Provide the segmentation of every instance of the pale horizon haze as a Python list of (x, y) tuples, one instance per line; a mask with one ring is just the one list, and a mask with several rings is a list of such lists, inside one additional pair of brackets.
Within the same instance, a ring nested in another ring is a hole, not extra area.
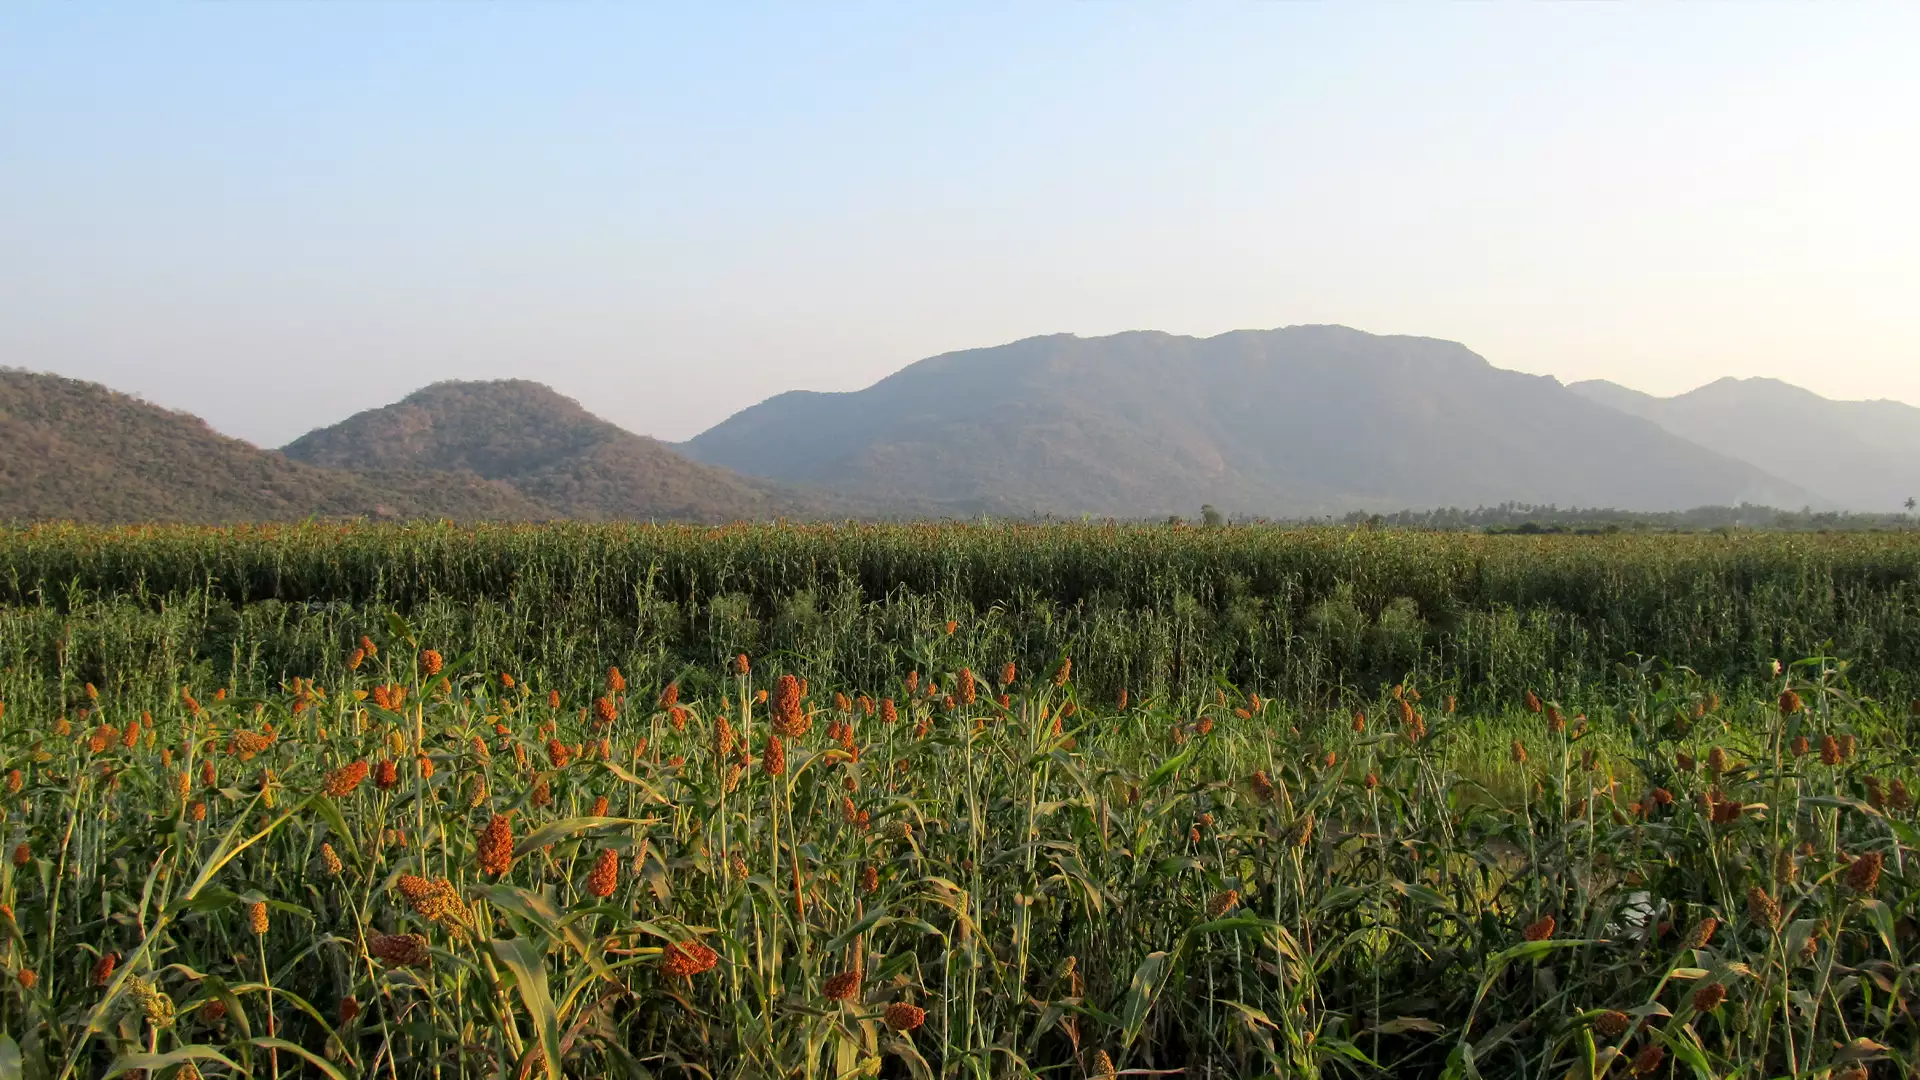
[(1920, 400), (1920, 63), (1920, 4), (1287, 4), (653, 5), (613, 3), (16, 2), (0, 6), (0, 364), (92, 379), (204, 417), (219, 430), (271, 447), (440, 379), (533, 378), (632, 430), (679, 441), (778, 391), (857, 389), (925, 356), (1039, 335), (1153, 329), (1195, 335), (1314, 322), (1459, 340), (1498, 366), (1673, 395), (1728, 375), (1778, 377), (1834, 398)]

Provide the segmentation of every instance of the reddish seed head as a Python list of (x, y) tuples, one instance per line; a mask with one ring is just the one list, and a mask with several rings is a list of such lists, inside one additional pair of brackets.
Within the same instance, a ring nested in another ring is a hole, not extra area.
[(662, 972), (671, 977), (689, 978), (712, 969), (718, 963), (718, 953), (696, 940), (683, 943), (669, 944), (663, 950), (661, 957)]
[(1878, 852), (1870, 852), (1860, 856), (1852, 861), (1845, 876), (1846, 883), (1850, 889), (1864, 894), (1875, 892), (1883, 866), (1883, 855)]
[(445, 664), (440, 653), (431, 649), (422, 651), (420, 658), (420, 665), (425, 674), (431, 677), (440, 674)]
[(859, 991), (860, 976), (857, 971), (843, 971), (827, 979), (823, 985), (823, 994), (828, 1000), (844, 1002), (853, 1000)]
[(1548, 915), (1526, 927), (1523, 932), (1526, 941), (1533, 942), (1545, 940), (1552, 937), (1556, 924), (1554, 916)]
[(398, 784), (397, 765), (390, 759), (383, 759), (376, 768), (374, 774), (374, 782), (377, 789), (384, 791), (390, 790)]
[(925, 1023), (925, 1010), (910, 1004), (898, 1002), (888, 1006), (884, 1014), (884, 1021), (888, 1028), (898, 1033), (908, 1033), (917, 1029)]
[(514, 842), (509, 822), (504, 816), (494, 815), (477, 842), (477, 857), (482, 873), (496, 877), (503, 876), (510, 870), (513, 859)]
[(1690, 949), (1698, 949), (1705, 948), (1712, 941), (1719, 924), (1718, 918), (1708, 916), (1701, 919), (1689, 932), (1685, 946)]
[(604, 899), (612, 895), (617, 886), (619, 871), (619, 860), (613, 848), (603, 848), (598, 855), (593, 869), (588, 877), (587, 886), (588, 892), (597, 898)]

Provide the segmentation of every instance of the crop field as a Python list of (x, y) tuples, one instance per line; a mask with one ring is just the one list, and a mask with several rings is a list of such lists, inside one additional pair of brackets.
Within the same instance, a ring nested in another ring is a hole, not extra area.
[(1058, 526), (340, 527), (0, 531), (0, 968), (0, 1077), (1026, 1077), (1909, 1077), (1920, 1064), (1915, 796), (1920, 774), (1920, 537), (1902, 534), (1497, 537), (1379, 530)]

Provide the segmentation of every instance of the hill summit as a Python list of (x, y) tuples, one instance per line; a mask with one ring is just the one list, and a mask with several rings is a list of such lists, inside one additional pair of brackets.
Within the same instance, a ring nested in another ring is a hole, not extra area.
[(1568, 389), (1619, 410), (1652, 421), (1673, 433), (1721, 453), (1740, 458), (1849, 509), (1892, 513), (1909, 498), (1920, 497), (1920, 408), (1892, 400), (1836, 401), (1783, 381), (1767, 378), (1724, 378), (1683, 394), (1664, 399), (1602, 380), (1573, 383)]
[(400, 469), (360, 474), (308, 465), (212, 431), (200, 418), (163, 408), (88, 381), (0, 368), (0, 522), (63, 520), (96, 523), (166, 521), (210, 524), (319, 516), (393, 518), (517, 519), (552, 516), (518, 492), (469, 473), (431, 476)]
[(1658, 510), (1747, 502), (1797, 506), (1819, 501), (1799, 487), (1569, 390), (1554, 379), (1498, 369), (1460, 344), (1430, 338), (1374, 335), (1339, 326), (1298, 326), (1198, 338), (1143, 331), (1096, 338), (1054, 335), (923, 359), (859, 392), (789, 392), (746, 409), (683, 445), (689, 456), (751, 475), (883, 497), (911, 493), (946, 499), (993, 500), (1030, 511), (1125, 516), (1189, 512), (1205, 502), (1239, 513), (1283, 515), (1515, 502)]
[(294, 461), (340, 469), (462, 471), (505, 484), (560, 517), (584, 519), (668, 518), (713, 521), (808, 514), (817, 508), (803, 496), (739, 476), (728, 469), (692, 462), (657, 440), (631, 433), (589, 413), (578, 403), (541, 384), (522, 380), (442, 382), (425, 387), (390, 405), (361, 412), (337, 424), (310, 432), (283, 448)]

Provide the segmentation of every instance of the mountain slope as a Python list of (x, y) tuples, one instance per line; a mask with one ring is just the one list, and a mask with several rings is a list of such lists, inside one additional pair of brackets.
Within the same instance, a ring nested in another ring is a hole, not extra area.
[(1092, 340), (1060, 334), (922, 360), (858, 393), (785, 393), (739, 413), (683, 445), (690, 456), (756, 476), (874, 494), (986, 500), (1037, 511), (1133, 516), (1188, 512), (1207, 501), (1233, 512), (1272, 514), (1526, 502), (1661, 510), (1746, 501), (1798, 506), (1811, 499), (1804, 490), (1573, 393), (1549, 378), (1502, 371), (1459, 344), (1424, 338), (1376, 336), (1336, 326), (1301, 326), (1200, 339), (1137, 331)]
[(1725, 378), (1672, 398), (1658, 398), (1602, 380), (1574, 383), (1568, 388), (1591, 399), (1654, 422), (1667, 430), (1723, 454), (1738, 458), (1853, 510), (1894, 511), (1909, 497), (1920, 497), (1920, 409), (1894, 401), (1835, 401), (1779, 380)]
[(425, 476), (404, 472), (362, 476), (297, 463), (271, 451), (215, 433), (196, 417), (170, 411), (96, 384), (50, 375), (0, 368), (0, 521), (70, 520), (96, 523), (162, 521), (205, 523), (295, 519), (310, 516), (529, 518), (551, 515), (510, 488), (467, 475)]
[(393, 404), (359, 413), (335, 425), (308, 433), (283, 448), (287, 457), (314, 465), (348, 469), (464, 470), (505, 483), (565, 517), (587, 519), (667, 518), (714, 521), (823, 512), (825, 503), (715, 467), (690, 461), (660, 442), (627, 431), (590, 414), (577, 403), (539, 384), (518, 379), (487, 382), (444, 382), (424, 388)]

